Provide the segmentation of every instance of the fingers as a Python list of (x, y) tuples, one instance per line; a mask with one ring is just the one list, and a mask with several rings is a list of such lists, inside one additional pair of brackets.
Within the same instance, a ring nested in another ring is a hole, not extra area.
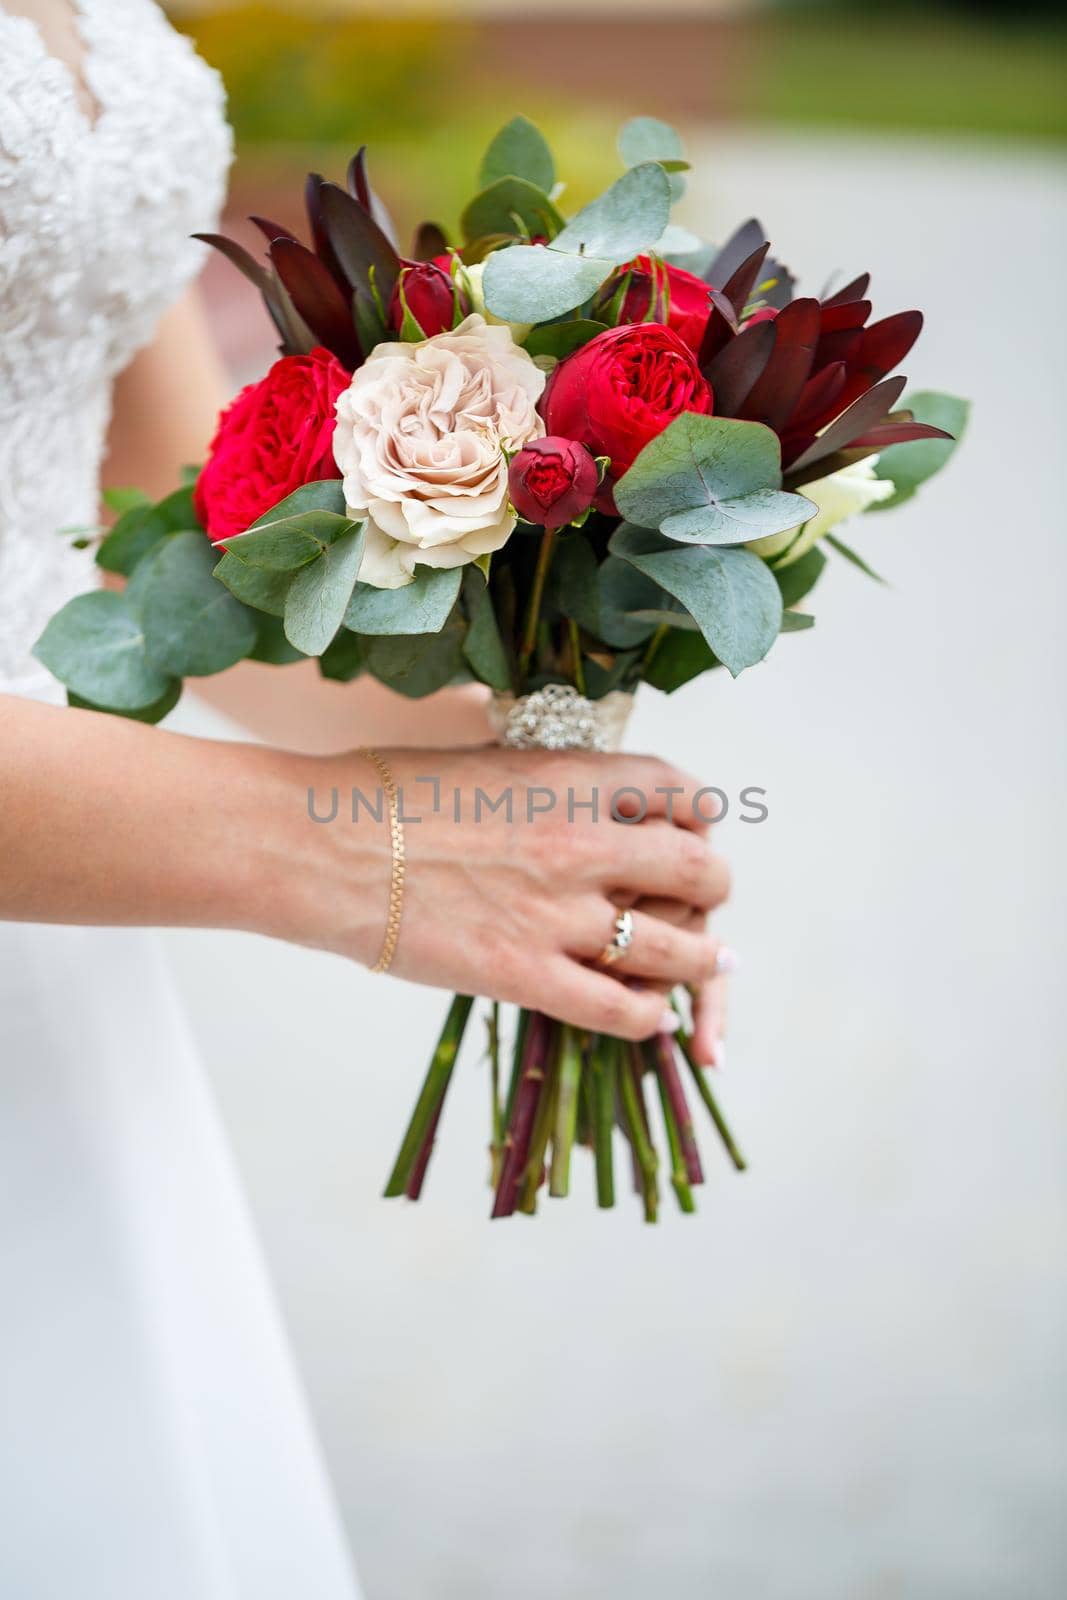
[(673, 1031), (678, 1021), (663, 995), (651, 989), (631, 988), (613, 976), (564, 957), (550, 964), (545, 970), (543, 990), (533, 1003), (548, 1015), (575, 1026), (631, 1040), (644, 1040), (661, 1031)]
[[(649, 978), (677, 983), (700, 984), (715, 974), (719, 942), (700, 929), (690, 930), (652, 916), (641, 910), (632, 910), (632, 942), (615, 970), (619, 976)], [(596, 960), (610, 942), (614, 929), (615, 908), (606, 902), (594, 902), (576, 921), (567, 947), (570, 954)]]
[(605, 866), (606, 874), (615, 874), (615, 881), (603, 885), (613, 899), (615, 890), (639, 896), (678, 900), (701, 910), (711, 910), (728, 897), (730, 882), (728, 869), (723, 858), (711, 852), (699, 834), (663, 823), (629, 827), (624, 841), (614, 843)]
[(728, 989), (728, 980), (724, 974), (704, 982), (694, 993), (692, 1047), (694, 1058), (699, 1065), (723, 1068), (725, 1056), (723, 1040), (726, 1024)]
[(628, 826), (645, 819), (664, 819), (681, 829), (704, 835), (721, 813), (725, 796), (719, 791), (661, 758), (624, 753), (598, 754), (591, 756), (568, 756), (551, 758), (559, 765), (553, 775), (555, 788), (571, 786), (580, 791), (598, 790), (602, 816), (627, 819)]

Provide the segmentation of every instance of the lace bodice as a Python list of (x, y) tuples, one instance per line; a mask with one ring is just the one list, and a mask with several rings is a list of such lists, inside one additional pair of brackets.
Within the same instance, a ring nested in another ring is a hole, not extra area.
[(112, 380), (151, 335), (162, 312), (198, 270), (204, 249), (188, 235), (215, 226), (231, 153), (221, 80), (170, 26), (152, 0), (71, 0), (83, 49), (80, 76), (95, 109), (87, 113), (74, 71), (49, 53), (34, 23), (6, 11), (0, 0), (0, 691), (60, 699), (62, 691), (28, 653), (51, 613), (95, 581), (90, 552), (77, 552), (56, 530), (97, 521), (98, 478), (109, 414)]

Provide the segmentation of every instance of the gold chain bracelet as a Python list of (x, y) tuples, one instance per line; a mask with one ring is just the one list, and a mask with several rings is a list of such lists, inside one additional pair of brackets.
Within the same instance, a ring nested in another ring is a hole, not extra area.
[(400, 811), (400, 797), (398, 788), (387, 764), (377, 751), (368, 747), (361, 747), (359, 753), (366, 757), (375, 768), (387, 799), (392, 859), (387, 920), (385, 933), (380, 953), (371, 971), (376, 974), (385, 973), (391, 965), (398, 942), (402, 914), (405, 873), (405, 843)]

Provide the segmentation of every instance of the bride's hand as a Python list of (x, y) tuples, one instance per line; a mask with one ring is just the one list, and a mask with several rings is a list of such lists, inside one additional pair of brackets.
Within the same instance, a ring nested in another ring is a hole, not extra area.
[[(718, 943), (696, 924), (728, 891), (726, 866), (708, 849), (706, 825), (693, 808), (698, 782), (658, 759), (634, 756), (485, 749), (460, 751), (380, 751), (402, 793), (406, 855), (405, 892), (399, 942), (391, 970), (412, 980), (523, 1004), (577, 1025), (638, 1040), (668, 1024), (664, 986), (705, 983), (715, 972)], [(290, 839), (296, 892), (280, 898), (279, 935), (373, 963), (381, 946), (390, 877), (391, 846), (384, 805), (377, 821), (366, 803), (376, 805), (380, 780), (365, 755), (351, 753), (342, 757), (300, 758), (312, 797)], [(592, 964), (613, 936), (616, 906), (637, 903), (632, 948), (609, 972)], [(656, 915), (656, 908), (679, 909), (678, 917)]]

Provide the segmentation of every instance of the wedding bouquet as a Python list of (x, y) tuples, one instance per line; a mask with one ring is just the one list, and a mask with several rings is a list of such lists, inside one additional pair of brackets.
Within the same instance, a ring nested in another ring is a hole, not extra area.
[[(245, 658), (281, 665), (314, 656), (324, 677), (344, 682), (366, 672), (407, 697), (474, 679), (490, 687), (499, 739), (516, 746), (609, 748), (640, 682), (668, 693), (720, 664), (733, 676), (763, 660), (780, 633), (812, 627), (805, 603), (832, 553), (871, 570), (832, 530), (847, 516), (899, 506), (945, 461), (966, 420), (965, 402), (934, 392), (901, 397), (905, 378), (890, 375), (919, 335), (922, 314), (908, 310), (871, 323), (867, 274), (820, 296), (800, 296), (754, 220), (716, 249), (669, 220), (688, 168), (678, 134), (653, 118), (631, 120), (620, 134), (621, 177), (569, 218), (549, 147), (534, 125), (518, 116), (494, 137), (456, 234), (427, 222), (401, 257), (359, 151), (343, 188), (312, 174), (305, 189), (311, 243), (261, 217), (265, 261), (223, 237), (203, 234), (258, 287), (279, 336), (281, 357), (222, 413), (206, 465), (158, 505), (129, 490), (109, 497), (118, 519), (106, 534), (74, 530), (79, 544), (96, 537), (98, 566), (126, 578), (125, 588), (79, 595), (50, 621), (35, 650), (76, 704), (155, 722), (176, 704), (184, 678), (217, 674)], [(489, 1014), (494, 1217), (534, 1209), (541, 1187), (566, 1195), (574, 1143), (592, 1148), (598, 1203), (614, 1203), (613, 1132), (621, 1127), (647, 1218), (658, 1212), (657, 1126), (682, 1210), (704, 1177), (685, 1082), (692, 1082), (736, 1166), (743, 1165), (684, 1029), (637, 1047), (520, 1012), (506, 1072), (497, 1006)], [(456, 996), (385, 1193), (418, 1198), (472, 1000)]]

